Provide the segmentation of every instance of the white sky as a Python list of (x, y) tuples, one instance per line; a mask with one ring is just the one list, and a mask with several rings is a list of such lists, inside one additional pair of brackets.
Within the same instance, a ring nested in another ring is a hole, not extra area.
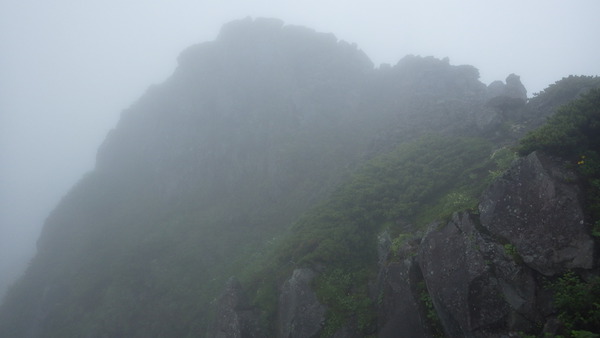
[(62, 196), (84, 173), (93, 167), (96, 150), (106, 134), (116, 123), (120, 112), (136, 100), (149, 85), (164, 81), (175, 68), (177, 55), (188, 46), (215, 38), (222, 24), (248, 16), (280, 18), (288, 24), (304, 25), (320, 31), (334, 33), (338, 38), (355, 43), (378, 65), (382, 63), (394, 64), (407, 54), (450, 58), (451, 64), (471, 64), (479, 69), (484, 83), (505, 79), (509, 73), (519, 74), (530, 95), (567, 75), (600, 75), (600, 0), (535, 0), (391, 1), (321, 0), (283, 1), (119, 0), (0, 0), (0, 294), (15, 265), (28, 260), (34, 252), (35, 243), (44, 219)]

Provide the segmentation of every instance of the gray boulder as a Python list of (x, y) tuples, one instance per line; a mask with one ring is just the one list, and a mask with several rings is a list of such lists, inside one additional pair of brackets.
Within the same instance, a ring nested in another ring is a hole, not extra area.
[(502, 284), (491, 268), (492, 263), (481, 250), (482, 246), (490, 245), (475, 229), (473, 216), (467, 213), (454, 214), (452, 220), (444, 227), (429, 232), (424, 238), (421, 245), (419, 255), (420, 266), (430, 295), (440, 321), (447, 335), (453, 337), (471, 337), (478, 336), (476, 332), (483, 332), (490, 328), (504, 326), (504, 318), (510, 313), (510, 306), (503, 297)]
[(519, 76), (515, 74), (510, 74), (506, 79), (505, 95), (512, 98), (516, 98), (521, 99), (527, 101), (527, 91), (521, 81)]
[(326, 308), (318, 300), (315, 293), (312, 289), (310, 284), (317, 274), (310, 269), (305, 268), (294, 270), (291, 277), (283, 284), (279, 298), (278, 324), (278, 337), (284, 337), (288, 338), (299, 337), (312, 337), (319, 333), (325, 320), (325, 314)]
[(589, 225), (586, 223), (580, 200), (575, 174), (544, 155), (534, 152), (516, 163), (503, 177), (499, 179), (485, 192), (479, 207), (482, 226), (493, 234), (507, 241), (528, 266), (545, 275), (550, 276), (575, 268), (591, 269), (593, 264), (594, 241), (588, 233)]
[(390, 264), (386, 267), (379, 314), (378, 319), (378, 336), (384, 338), (398, 337), (398, 333), (403, 333), (407, 337), (421, 337), (425, 336), (425, 324), (420, 312), (419, 302), (412, 290), (415, 279), (411, 278), (414, 270), (413, 260), (409, 259), (400, 262), (395, 262)]
[(378, 306), (378, 337), (382, 338), (405, 337), (422, 337), (427, 335), (428, 327), (419, 297), (417, 284), (423, 280), (415, 258), (418, 247), (418, 239), (406, 243), (398, 252), (394, 253), (397, 257), (390, 262), (383, 263), (380, 257), (380, 267), (377, 284), (377, 290), (374, 296)]
[(526, 89), (520, 80), (519, 76), (515, 74), (510, 74), (506, 79), (506, 84), (501, 81), (495, 81), (491, 83), (487, 86), (486, 96), (488, 100), (497, 97), (504, 97), (523, 100), (522, 101), (527, 102), (527, 93)]
[(589, 226), (585, 221), (582, 209), (576, 175), (565, 168), (565, 164), (539, 153), (534, 153), (515, 162), (509, 171), (490, 186), (483, 194), (479, 208), (479, 215), (466, 212), (455, 214), (445, 226), (434, 225), (422, 240), (417, 258), (430, 296), (445, 333), (452, 337), (497, 337), (524, 332), (539, 332), (540, 323), (546, 323), (545, 332), (553, 332), (557, 315), (551, 304), (551, 296), (544, 284), (542, 276), (556, 276), (570, 269), (592, 269), (594, 265), (594, 242), (589, 233)]
[(217, 301), (217, 307), (216, 316), (212, 324), (207, 331), (206, 337), (225, 338), (247, 338), (268, 337), (260, 328), (259, 323), (259, 312), (250, 307), (246, 296), (239, 282), (233, 276), (227, 283), (224, 291)]

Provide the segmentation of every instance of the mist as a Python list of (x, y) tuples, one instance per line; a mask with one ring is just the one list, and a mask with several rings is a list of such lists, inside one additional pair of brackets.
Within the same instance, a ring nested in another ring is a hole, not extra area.
[(600, 24), (596, 17), (600, 10), (598, 1), (490, 1), (422, 1), (417, 3), (378, 1), (295, 1), (276, 3), (265, 1), (225, 1), (214, 4), (190, 1), (168, 2), (124, 2), (90, 1), (83, 3), (60, 0), (51, 2), (20, 1), (0, 4), (0, 177), (0, 296), (23, 270), (35, 251), (35, 244), (45, 219), (61, 198), (80, 177), (94, 167), (96, 150), (108, 132), (117, 123), (120, 112), (136, 101), (149, 85), (163, 82), (175, 69), (177, 56), (186, 47), (200, 42), (213, 40), (224, 23), (244, 17), (276, 17), (288, 24), (307, 26), (321, 32), (333, 33), (339, 39), (354, 43), (368, 55), (376, 66), (385, 63), (394, 64), (406, 54), (449, 58), (451, 64), (469, 64), (478, 67), (483, 83), (505, 79), (511, 72), (519, 75), (530, 96), (566, 75), (600, 75), (600, 64), (596, 61), (600, 48), (595, 40)]

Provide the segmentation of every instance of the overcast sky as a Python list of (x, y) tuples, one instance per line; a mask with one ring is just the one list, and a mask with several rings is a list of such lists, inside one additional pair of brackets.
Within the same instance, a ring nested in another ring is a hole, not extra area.
[(600, 75), (600, 69), (600, 0), (493, 1), (489, 0), (437, 1), (331, 1), (325, 0), (271, 1), (105, 0), (0, 0), (0, 295), (8, 276), (33, 254), (37, 237), (46, 216), (75, 182), (93, 167), (96, 151), (109, 129), (116, 124), (120, 113), (137, 99), (149, 85), (163, 82), (175, 68), (177, 55), (188, 46), (215, 38), (222, 24), (248, 16), (280, 18), (288, 24), (303, 25), (320, 31), (333, 33), (340, 39), (357, 44), (377, 66), (382, 63), (394, 64), (407, 54), (450, 58), (451, 64), (471, 64), (478, 68), (484, 83), (505, 79), (509, 73), (519, 74), (530, 95), (567, 75)]

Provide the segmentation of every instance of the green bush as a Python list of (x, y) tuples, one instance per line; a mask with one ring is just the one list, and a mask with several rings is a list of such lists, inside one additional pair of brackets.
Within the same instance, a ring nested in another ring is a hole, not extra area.
[(579, 158), (587, 151), (597, 151), (600, 147), (600, 88), (590, 90), (580, 98), (560, 107), (554, 115), (550, 117), (545, 125), (530, 133), (522, 139), (518, 150), (521, 155), (525, 155), (535, 150), (541, 150), (550, 154), (562, 156), (566, 158)]
[(342, 326), (347, 323), (349, 318), (353, 319), (353, 323), (359, 331), (366, 335), (372, 332), (375, 326), (375, 313), (373, 301), (369, 298), (367, 286), (368, 271), (350, 271), (336, 268), (319, 276), (315, 286), (317, 294), (321, 302), (328, 305), (327, 322), (321, 334), (322, 337), (330, 337)]
[(559, 312), (559, 318), (569, 331), (582, 330), (591, 332), (600, 333), (600, 277), (596, 276), (591, 278), (587, 281), (583, 280), (573, 272), (569, 271), (562, 276), (556, 281), (550, 284), (550, 288), (554, 293), (554, 304)]
[[(408, 237), (404, 238), (400, 233), (409, 233), (438, 219), (449, 217), (453, 212), (476, 207), (478, 194), (483, 190), (489, 170), (497, 168), (497, 159), (491, 159), (492, 146), (481, 138), (446, 137), (430, 135), (412, 143), (405, 143), (390, 151), (374, 158), (368, 162), (334, 192), (329, 199), (300, 218), (287, 237), (281, 239), (277, 248), (262, 264), (262, 268), (249, 281), (250, 289), (258, 289), (255, 303), (273, 316), (276, 285), (280, 284), (295, 267), (318, 267), (325, 272), (315, 281), (315, 290), (321, 301), (329, 310), (323, 333), (326, 337), (342, 326), (352, 322), (363, 334), (368, 334), (375, 316), (374, 307), (366, 292), (368, 280), (374, 278), (373, 263), (377, 261), (376, 235), (385, 228), (394, 236), (393, 248), (396, 252)], [(412, 224), (413, 229), (405, 228), (406, 224)]]

